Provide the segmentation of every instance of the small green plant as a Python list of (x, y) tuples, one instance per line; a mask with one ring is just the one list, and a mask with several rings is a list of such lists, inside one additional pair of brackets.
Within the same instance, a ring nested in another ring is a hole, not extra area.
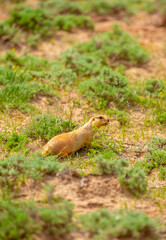
[(161, 113), (161, 112), (157, 114), (156, 117), (156, 121), (162, 124), (166, 124), (166, 112)]
[(134, 163), (134, 166), (144, 170), (145, 173), (147, 174), (151, 173), (151, 172), (154, 167), (154, 166), (153, 162), (149, 161), (149, 162), (145, 160), (140, 160), (142, 161), (138, 161)]
[(52, 114), (41, 114), (43, 115), (38, 115), (33, 118), (31, 122), (27, 127), (24, 132), (26, 135), (27, 136), (33, 139), (40, 138), (44, 140), (49, 140), (57, 134), (64, 132), (66, 132), (71, 130), (74, 128), (74, 124), (73, 124), (69, 121), (65, 121), (61, 119), (63, 118), (57, 117), (56, 117)]
[(67, 14), (69, 15), (60, 15), (55, 17), (54, 20), (54, 29), (57, 30), (62, 30), (69, 31), (73, 29), (74, 28), (83, 28), (88, 29), (86, 28), (93, 29), (94, 27), (93, 23), (90, 17), (86, 16), (79, 16), (71, 15)]
[(21, 31), (21, 32), (25, 33), (25, 37), (21, 40), (25, 42), (24, 38), (30, 46), (35, 46), (35, 42), (38, 43), (41, 38), (47, 38), (53, 35), (56, 30), (63, 30), (68, 31), (74, 28), (84, 28), (93, 29), (94, 27), (93, 23), (90, 17), (82, 15), (77, 16), (73, 14), (59, 15), (56, 16), (46, 8), (41, 6), (36, 8), (32, 8), (27, 6), (20, 5), (16, 7), (11, 11), (9, 19), (6, 20), (0, 24), (0, 36), (11, 42), (16, 43), (16, 37), (17, 33)]
[(97, 58), (96, 60), (95, 56), (86, 56), (81, 54), (74, 49), (70, 50), (69, 50), (61, 54), (61, 60), (64, 65), (68, 68), (75, 72), (78, 76), (83, 77), (92, 75), (96, 75), (95, 76), (100, 73), (103, 66), (100, 59), (97, 62)]
[(136, 162), (135, 162), (134, 166), (141, 168), (143, 168), (145, 172), (149, 174), (155, 168), (159, 168), (166, 164), (166, 139), (157, 137), (153, 137), (148, 143), (147, 141), (147, 152), (145, 155), (145, 160), (140, 161)]
[(6, 147), (9, 152), (13, 152), (17, 151), (16, 152), (20, 150), (28, 141), (27, 137), (21, 134), (19, 134), (16, 132), (8, 133), (10, 132), (3, 132), (5, 133), (1, 134), (1, 141), (5, 142), (4, 143), (5, 148)]
[(9, 240), (19, 240), (24, 239), (29, 240), (34, 239), (35, 236), (54, 236), (54, 238), (58, 238), (62, 237), (63, 238), (72, 231), (73, 231), (75, 227), (72, 220), (73, 212), (73, 208), (72, 204), (66, 201), (58, 201), (51, 205), (51, 207), (47, 207), (37, 206), (35, 202), (30, 201), (25, 203), (26, 202), (10, 201), (6, 201), (0, 200), (0, 222), (1, 228), (0, 235), (0, 239), (4, 240), (8, 239)]
[[(25, 0), (6, 0), (13, 3), (20, 3), (25, 2)], [(1, 2), (1, 1), (0, 0), (0, 2)]]
[(42, 37), (46, 37), (50, 36), (51, 32), (50, 34), (49, 28), (52, 27), (53, 22), (52, 24), (51, 18), (46, 12), (44, 9), (37, 8), (35, 9), (30, 7), (22, 6), (23, 7), (19, 9), (17, 8), (15, 9), (11, 12), (9, 20), (5, 21), (10, 25), (15, 24), (15, 25), (20, 27), (24, 30), (27, 31), (31, 30), (34, 33), (40, 33)]
[(138, 168), (134, 167), (135, 168), (125, 169), (122, 173), (118, 178), (121, 184), (126, 188), (133, 194), (137, 196), (141, 193), (142, 194), (144, 194), (147, 190), (148, 183), (145, 172), (142, 170)]
[[(116, 175), (120, 174), (123, 170), (123, 168), (128, 166), (128, 164), (127, 160), (123, 159), (107, 159), (103, 158), (103, 155), (100, 155), (95, 159), (97, 164), (96, 166), (95, 173), (97, 173), (109, 175), (116, 174)], [(112, 156), (115, 157), (115, 156), (116, 155)]]
[(155, 239), (157, 234), (159, 225), (157, 220), (153, 220), (148, 217), (144, 212), (133, 210), (122, 210), (122, 209), (114, 211), (111, 215), (107, 209), (101, 209), (93, 213), (92, 211), (92, 213), (80, 216), (80, 220), (82, 225), (85, 230), (89, 232), (93, 239), (101, 239), (106, 240), (115, 237), (119, 238), (136, 239), (142, 239), (146, 238)]
[(25, 157), (24, 155), (18, 154), (14, 154), (12, 155), (11, 155), (7, 158), (2, 159), (0, 162), (0, 186), (6, 189), (7, 187), (8, 191), (10, 190), (16, 190), (18, 189), (20, 185), (25, 183), (26, 179), (31, 179), (35, 181), (40, 180), (46, 176), (49, 175), (56, 175), (56, 173), (60, 171), (61, 167), (60, 163), (56, 161), (55, 162), (55, 157), (53, 158), (49, 157), (45, 159), (44, 160), (42, 156), (37, 156)]
[(160, 179), (165, 180), (166, 180), (166, 167), (162, 167), (162, 166), (158, 169), (160, 170), (159, 175), (158, 175)]
[[(1, 227), (0, 238), (3, 240), (7, 239), (11, 240), (13, 239), (14, 240), (18, 239), (19, 240), (24, 239), (30, 240), (33, 234), (37, 234), (40, 228), (40, 224), (36, 222), (35, 218), (32, 218), (30, 214), (28, 214), (28, 209), (27, 207), (26, 211), (24, 206), (19, 206), (22, 204), (18, 202), (12, 202), (0, 200), (0, 223)], [(36, 210), (34, 208), (33, 214)]]
[[(54, 61), (48, 61), (47, 59), (43, 58), (42, 59), (32, 56), (27, 55), (27, 56), (22, 55), (24, 56), (17, 57), (14, 53), (14, 52), (9, 51), (11, 52), (7, 52), (5, 57), (0, 59), (1, 62), (6, 66), (11, 69), (12, 67), (13, 71), (8, 69), (0, 68), (0, 76), (2, 70), (2, 77), (0, 77), (0, 81), (3, 82), (1, 83), (6, 82), (6, 78), (11, 78), (11, 82), (15, 82), (14, 78), (16, 78), (15, 75), (17, 75), (17, 82), (19, 82), (18, 79), (21, 78), (21, 81), (24, 82), (31, 81), (40, 83), (44, 83), (44, 86), (48, 86), (52, 89), (54, 90), (59, 87), (64, 86), (70, 85), (77, 79), (77, 75), (75, 71), (74, 71), (70, 68), (66, 68), (64, 65), (63, 61), (56, 60)], [(5, 79), (4, 81), (4, 77), (5, 75)]]
[(82, 14), (83, 12), (83, 11), (79, 3), (75, 2), (72, 2), (64, 0), (50, 0), (48, 1), (40, 1), (40, 7), (46, 9), (49, 13), (49, 14), (53, 15), (62, 14)]
[(33, 117), (31, 121), (27, 127), (21, 131), (19, 133), (14, 130), (13, 132), (5, 131), (4, 132), (0, 134), (0, 143), (4, 143), (3, 144), (8, 153), (18, 152), (21, 150), (28, 150), (27, 145), (27, 143), (31, 141), (36, 139), (40, 139), (44, 141), (48, 141), (49, 140), (56, 135), (65, 132), (73, 130), (73, 129), (75, 125), (69, 121), (66, 121), (59, 117), (56, 117), (52, 114), (40, 114), (42, 115), (37, 115)]
[(122, 13), (130, 14), (134, 13), (132, 6), (133, 2), (129, 0), (114, 0), (110, 2), (111, 1), (105, 0), (91, 0), (93, 1), (88, 1), (86, 5), (85, 3), (85, 8), (87, 12), (94, 12), (100, 14), (111, 14), (115, 16), (120, 15)]
[(8, 85), (4, 87), (0, 90), (0, 102), (1, 106), (0, 110), (4, 112), (6, 108), (12, 108), (10, 109), (17, 108), (20, 110), (24, 110), (29, 106), (26, 104), (40, 92), (45, 92), (46, 88), (41, 84), (35, 83), (31, 83), (27, 84), (13, 84), (10, 86)]
[(109, 110), (109, 108), (106, 112), (107, 114), (115, 116), (117, 121), (119, 122), (120, 126), (124, 126), (128, 125), (130, 121), (130, 117), (128, 113), (124, 110), (117, 110), (119, 109)]
[(7, 108), (14, 108), (25, 109), (29, 101), (39, 93), (42, 92), (49, 94), (51, 93), (48, 87), (41, 83), (35, 82), (32, 75), (27, 72), (28, 71), (21, 70), (17, 68), (10, 69), (2, 67), (0, 69), (0, 82), (3, 86), (0, 90), (0, 110), (3, 111)]
[(122, 108), (128, 104), (129, 105), (135, 102), (137, 98), (137, 95), (133, 93), (131, 89), (128, 86), (128, 79), (119, 73), (108, 68), (107, 68), (102, 71), (98, 77), (93, 77), (81, 83), (80, 84), (80, 90), (88, 99), (92, 100), (95, 107), (101, 109), (99, 108), (104, 108), (109, 106), (112, 101), (118, 107)]
[(148, 59), (148, 54), (146, 50), (140, 46), (136, 39), (132, 38), (129, 34), (124, 31), (123, 30), (119, 25), (115, 24), (112, 28), (111, 31), (98, 36), (98, 37), (94, 38), (88, 42), (86, 42), (82, 43), (77, 46), (77, 51), (80, 53), (87, 54), (95, 57), (102, 60), (102, 62), (106, 62), (110, 65), (112, 66), (116, 65), (117, 62), (120, 63), (122, 62), (124, 64), (128, 62), (132, 64), (138, 64), (145, 63)]
[(147, 79), (145, 83), (145, 87), (144, 90), (151, 95), (155, 95), (160, 94), (165, 87), (163, 81), (154, 79)]
[(118, 159), (115, 153), (108, 158), (104, 157), (104, 155), (100, 155), (96, 157), (96, 167), (93, 173), (97, 173), (109, 175), (117, 175), (118, 179), (123, 187), (127, 188), (133, 195), (138, 196), (140, 195), (138, 194), (144, 194), (147, 190), (148, 182), (144, 171), (139, 168), (133, 167), (135, 168), (125, 168), (129, 165), (127, 160), (125, 159)]

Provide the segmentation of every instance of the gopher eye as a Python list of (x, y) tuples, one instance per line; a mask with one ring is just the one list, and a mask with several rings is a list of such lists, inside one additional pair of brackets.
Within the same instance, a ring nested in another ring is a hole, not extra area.
[(100, 116), (99, 119), (103, 119), (104, 118)]

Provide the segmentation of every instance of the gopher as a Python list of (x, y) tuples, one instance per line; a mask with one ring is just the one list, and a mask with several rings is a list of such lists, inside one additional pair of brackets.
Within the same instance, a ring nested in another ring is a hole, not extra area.
[(109, 119), (106, 117), (102, 115), (98, 116), (96, 116), (91, 118), (87, 123), (78, 129), (71, 132), (61, 134), (54, 137), (43, 147), (42, 155), (58, 155), (62, 157), (66, 157), (69, 154), (77, 151), (85, 146), (90, 146), (90, 144), (93, 140), (93, 136), (94, 136), (98, 128), (102, 127), (100, 126), (105, 126), (109, 123)]

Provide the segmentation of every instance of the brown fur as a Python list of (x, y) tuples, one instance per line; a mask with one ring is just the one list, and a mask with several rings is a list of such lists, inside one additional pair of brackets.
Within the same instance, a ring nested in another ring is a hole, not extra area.
[(62, 157), (66, 157), (67, 155), (80, 149), (85, 146), (89, 146), (91, 141), (93, 140), (93, 136), (94, 136), (98, 128), (102, 126), (107, 125), (109, 121), (109, 119), (104, 116), (100, 115), (100, 116), (93, 117), (82, 127), (78, 129), (71, 132), (61, 134), (54, 137), (44, 146), (42, 153), (44, 155), (58, 155)]

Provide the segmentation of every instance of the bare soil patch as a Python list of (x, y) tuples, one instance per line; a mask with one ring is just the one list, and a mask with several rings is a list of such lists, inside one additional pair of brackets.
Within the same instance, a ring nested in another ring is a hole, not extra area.
[[(166, 201), (162, 199), (152, 198), (145, 196), (139, 199), (137, 199), (130, 194), (127, 190), (122, 187), (116, 177), (114, 176), (87, 175), (86, 177), (80, 178), (71, 174), (60, 174), (59, 176), (52, 178), (47, 179), (46, 183), (54, 187), (52, 193), (54, 197), (58, 196), (62, 198), (70, 201), (74, 203), (76, 213), (81, 214), (88, 213), (96, 210), (100, 207), (104, 208), (108, 208), (110, 212), (116, 209), (123, 208), (134, 209), (132, 208), (145, 211), (150, 217), (154, 218), (161, 215), (162, 220), (166, 220), (166, 211), (165, 207)], [(34, 188), (30, 188), (21, 194), (25, 200), (33, 197), (37, 201), (42, 201), (46, 197), (46, 193), (43, 189), (43, 187), (39, 187)]]

